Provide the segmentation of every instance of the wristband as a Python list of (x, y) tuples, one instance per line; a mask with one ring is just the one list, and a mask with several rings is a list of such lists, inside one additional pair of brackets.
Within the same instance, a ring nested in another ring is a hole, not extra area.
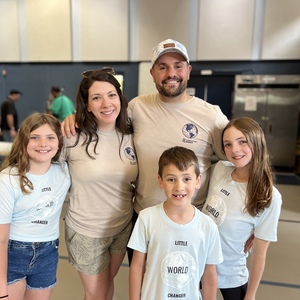
[[(10, 130), (15, 130), (15, 127), (11, 127)], [(1, 296), (0, 298), (1, 300)]]

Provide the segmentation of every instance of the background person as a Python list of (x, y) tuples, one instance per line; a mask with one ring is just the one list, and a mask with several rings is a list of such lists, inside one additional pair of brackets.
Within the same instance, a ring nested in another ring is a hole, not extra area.
[(78, 126), (77, 134), (70, 139), (67, 139), (61, 159), (68, 161), (72, 182), (69, 196), (70, 200), (65, 219), (66, 235), (66, 241), (70, 262), (77, 270), (84, 288), (85, 300), (112, 300), (114, 291), (114, 279), (124, 258), (129, 237), (132, 229), (133, 200), (133, 184), (136, 180), (138, 170), (132, 135), (132, 130), (127, 113), (128, 102), (122, 93), (119, 82), (113, 75), (113, 69), (107, 69), (101, 70), (87, 71), (83, 73), (83, 77), (77, 94), (75, 119)]
[[(267, 251), (270, 242), (277, 240), (277, 229), (282, 201), (280, 194), (273, 184), (266, 142), (263, 132), (259, 124), (249, 117), (231, 120), (224, 130), (222, 137), (222, 148), (229, 161), (220, 161), (214, 166), (210, 182), (208, 196), (203, 211), (217, 223), (220, 234), (224, 259), (223, 263), (217, 266), (218, 280), (218, 286), (225, 300), (254, 300), (264, 270)], [(247, 239), (254, 233), (254, 237), (251, 255), (251, 265), (248, 273), (246, 262), (248, 254), (243, 251)]]
[(23, 93), (19, 91), (15, 89), (11, 90), (7, 98), (2, 102), (1, 107), (1, 125), (2, 137), (3, 141), (7, 141), (8, 142), (13, 141), (17, 134), (18, 128), (18, 113), (15, 106), (15, 102), (16, 102), (21, 98), (22, 94)]
[(202, 299), (199, 290), (199, 282), (202, 277), (202, 291), (203, 299), (216, 299), (217, 285), (217, 277), (215, 264), (222, 262), (222, 252), (217, 227), (213, 221), (199, 211), (191, 202), (195, 190), (199, 189), (201, 184), (201, 177), (197, 158), (192, 150), (182, 147), (173, 147), (163, 152), (159, 160), (158, 180), (160, 188), (164, 191), (166, 200), (158, 205), (142, 210), (139, 215), (129, 242), (128, 247), (135, 249), (130, 267), (130, 300), (151, 300), (175, 298), (190, 299)]
[(57, 283), (56, 272), (58, 263), (59, 227), (61, 209), (70, 185), (70, 180), (67, 163), (60, 164), (57, 162), (62, 146), (63, 139), (61, 133), (59, 120), (47, 114), (36, 113), (27, 117), (22, 123), (18, 134), (14, 142), (10, 153), (0, 168), (0, 254), (0, 299), (15, 299), (34, 300), (39, 299), (50, 300), (53, 286)]
[(59, 121), (63, 121), (66, 117), (74, 113), (74, 107), (73, 103), (67, 96), (62, 94), (61, 88), (54, 86), (51, 89), (51, 94), (53, 95), (53, 99), (51, 102), (50, 106), (48, 107), (48, 111), (52, 113), (55, 117), (57, 117)]

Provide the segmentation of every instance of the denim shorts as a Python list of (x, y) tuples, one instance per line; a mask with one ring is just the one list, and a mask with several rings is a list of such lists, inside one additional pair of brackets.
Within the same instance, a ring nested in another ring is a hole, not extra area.
[(74, 266), (76, 270), (88, 275), (96, 275), (105, 271), (110, 263), (111, 258), (111, 254), (126, 254), (127, 245), (131, 232), (132, 226), (132, 222), (129, 223), (121, 232), (114, 236), (102, 238), (94, 238), (79, 234), (72, 229), (65, 223), (65, 237), (69, 258), (70, 264)]
[(8, 268), (7, 281), (9, 285), (21, 280), (26, 280), (28, 290), (29, 289), (44, 289), (51, 288), (57, 283), (56, 275), (58, 260), (58, 251), (59, 239), (47, 242), (25, 242), (9, 240), (8, 247)]

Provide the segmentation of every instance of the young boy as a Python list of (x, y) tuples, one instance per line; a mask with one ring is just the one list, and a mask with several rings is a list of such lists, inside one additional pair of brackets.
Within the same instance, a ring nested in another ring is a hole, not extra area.
[[(173, 147), (163, 152), (159, 160), (158, 181), (167, 198), (164, 202), (141, 211), (129, 242), (128, 247), (134, 249), (133, 259), (130, 266), (130, 300), (140, 299), (144, 300), (183, 299), (187, 300), (204, 299), (216, 299), (217, 283), (216, 264), (221, 263), (223, 260), (217, 226), (214, 222), (194, 207), (191, 203), (195, 190), (200, 188), (201, 176), (197, 157), (193, 151), (183, 147)], [(202, 283), (202, 296), (199, 291), (200, 279)]]

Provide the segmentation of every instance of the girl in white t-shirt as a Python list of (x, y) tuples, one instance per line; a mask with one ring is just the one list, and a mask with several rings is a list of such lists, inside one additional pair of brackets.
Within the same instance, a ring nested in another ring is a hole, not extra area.
[[(277, 229), (282, 201), (280, 194), (273, 184), (266, 143), (263, 132), (259, 124), (252, 119), (247, 117), (231, 120), (225, 128), (222, 135), (222, 148), (230, 162), (220, 161), (213, 167), (208, 196), (202, 211), (210, 216), (217, 223), (220, 234), (224, 259), (223, 263), (217, 265), (218, 281), (218, 286), (225, 300), (239, 300), (254, 299), (264, 270), (267, 251), (270, 242), (277, 240)], [(249, 272), (245, 263), (248, 253), (244, 253), (244, 247), (250, 235), (254, 235), (251, 257)]]
[(70, 179), (67, 164), (57, 162), (63, 144), (63, 140), (60, 128), (60, 122), (53, 116), (41, 113), (34, 113), (26, 118), (22, 123), (13, 145), (10, 153), (0, 168), (0, 279), (0, 299), (25, 299), (30, 300), (37, 299), (50, 300), (52, 289), (56, 282), (56, 274), (58, 262), (59, 226), (61, 209), (70, 185)]

